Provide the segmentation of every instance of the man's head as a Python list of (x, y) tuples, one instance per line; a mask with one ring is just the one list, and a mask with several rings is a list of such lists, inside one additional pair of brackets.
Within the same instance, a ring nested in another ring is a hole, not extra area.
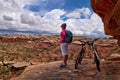
[(64, 23), (60, 26), (62, 29), (66, 29), (66, 23)]

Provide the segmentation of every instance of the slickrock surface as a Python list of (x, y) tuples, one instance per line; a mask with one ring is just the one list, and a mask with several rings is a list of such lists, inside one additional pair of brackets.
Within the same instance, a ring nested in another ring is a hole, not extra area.
[(27, 67), (25, 70), (19, 77), (11, 79), (12, 80), (119, 80), (120, 78), (120, 61), (101, 61), (101, 72), (98, 72), (96, 68), (96, 65), (91, 63), (91, 60), (89, 59), (84, 59), (82, 63), (82, 65), (80, 65), (78, 69), (74, 69), (74, 61), (71, 60), (66, 68), (61, 68), (58, 66), (60, 63), (60, 61), (54, 62), (43, 64), (36, 65)]

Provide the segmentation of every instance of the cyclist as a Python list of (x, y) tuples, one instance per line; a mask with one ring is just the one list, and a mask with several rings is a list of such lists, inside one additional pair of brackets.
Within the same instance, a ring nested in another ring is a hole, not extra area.
[(60, 26), (62, 30), (60, 35), (61, 37), (60, 43), (61, 51), (63, 58), (63, 62), (58, 66), (62, 67), (66, 67), (67, 66), (68, 54), (68, 43), (65, 42), (66, 32), (66, 23), (64, 23)]

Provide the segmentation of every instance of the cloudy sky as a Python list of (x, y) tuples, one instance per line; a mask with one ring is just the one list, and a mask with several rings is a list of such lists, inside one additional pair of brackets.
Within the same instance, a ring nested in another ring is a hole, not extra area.
[(101, 37), (105, 36), (104, 31), (103, 24), (99, 16), (93, 12), (90, 4), (90, 0), (0, 0), (0, 33), (2, 33), (5, 31), (19, 31), (35, 32), (42, 33), (40, 32), (55, 33), (59, 34), (61, 30), (60, 25), (65, 22), (67, 23), (67, 29), (71, 30), (75, 35), (82, 35), (96, 37)]

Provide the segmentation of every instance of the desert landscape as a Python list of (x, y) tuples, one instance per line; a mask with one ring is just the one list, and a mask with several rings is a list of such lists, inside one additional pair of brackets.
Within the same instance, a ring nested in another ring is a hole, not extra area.
[[(60, 41), (60, 36), (58, 35), (49, 35), (43, 34), (45, 35), (1, 35), (0, 38), (0, 79), (3, 80), (16, 79), (16, 77), (20, 77), (21, 75), (25, 75), (26, 71), (30, 66), (34, 66), (34, 68), (38, 65), (44, 65), (45, 68), (51, 66), (52, 70), (51, 68), (50, 71), (55, 70), (59, 73), (61, 70), (58, 66), (62, 59), (59, 43)], [(92, 80), (89, 75), (96, 76), (95, 74), (97, 73), (96, 70), (97, 72), (95, 65), (93, 65), (91, 64), (92, 54), (93, 53), (90, 47), (86, 45), (86, 53), (83, 61), (83, 65), (80, 66), (84, 69), (82, 70), (87, 70), (89, 79), (83, 77), (86, 74), (80, 74), (82, 69), (80, 68), (76, 70), (74, 69), (74, 65), (76, 58), (76, 57), (80, 51), (81, 47), (80, 39), (87, 40), (91, 39), (83, 36), (75, 36), (73, 37), (73, 41), (70, 45), (69, 43), (69, 65), (71, 65), (71, 67), (68, 67), (66, 70), (65, 68), (66, 74), (64, 76), (56, 75), (57, 78), (52, 79), (50, 78), (48, 79), (46, 76), (48, 75), (42, 75), (47, 78), (46, 79), (42, 79), (42, 78), (40, 74), (38, 79), (27, 79), (21, 78), (21, 80), (75, 80), (81, 79), (80, 75), (82, 78), (82, 80)], [(117, 63), (120, 63), (120, 49), (118, 45), (117, 44), (117, 40), (115, 39), (105, 38), (101, 38), (95, 42), (99, 55), (101, 59), (101, 68), (103, 68), (101, 74), (108, 75), (109, 75), (110, 72), (110, 75), (116, 74), (118, 77), (120, 74), (120, 64)], [(96, 80), (107, 80), (103, 77), (99, 79)], [(67, 72), (71, 71), (69, 72), (75, 75), (68, 75)], [(110, 69), (106, 72), (105, 73), (107, 67)], [(112, 78), (108, 80), (113, 80), (113, 78)], [(27, 74), (32, 74), (28, 72)], [(49, 76), (50, 73), (48, 73)], [(47, 64), (52, 64), (50, 65)], [(31, 71), (33, 70), (32, 68)], [(114, 79), (117, 80), (119, 79)], [(86, 65), (86, 69), (85, 67)]]
[[(120, 80), (120, 0), (0, 0), (0, 12), (1, 10), (0, 17), (0, 80)], [(69, 44), (69, 59), (66, 68), (60, 68), (59, 65), (62, 61), (62, 57), (60, 47), (60, 35), (56, 35), (61, 31), (59, 26), (63, 23), (67, 23), (69, 27), (68, 27), (74, 34), (83, 36), (73, 36), (73, 42)], [(85, 48), (86, 52), (83, 59), (81, 63), (82, 64), (78, 66), (78, 70), (74, 68), (76, 59), (80, 51), (82, 46), (80, 40), (90, 40), (95, 38), (89, 38), (84, 36), (99, 37), (97, 36), (105, 38), (99, 38), (95, 43), (100, 59), (100, 67), (101, 71), (97, 71), (96, 64), (92, 64), (93, 56), (93, 52), (90, 46), (86, 44)], [(107, 38), (106, 35), (112, 36)]]

